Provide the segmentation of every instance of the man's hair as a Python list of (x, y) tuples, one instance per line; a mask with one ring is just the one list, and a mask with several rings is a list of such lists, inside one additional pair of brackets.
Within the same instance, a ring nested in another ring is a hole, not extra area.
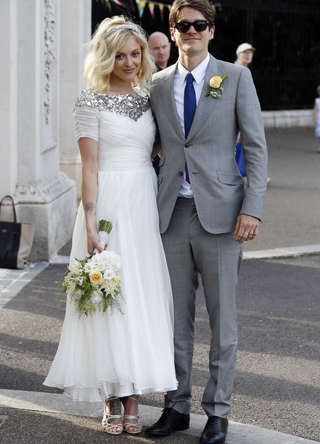
[(317, 88), (317, 92), (320, 98), (320, 84)]
[(197, 10), (203, 14), (205, 18), (209, 23), (210, 28), (214, 26), (214, 14), (212, 6), (208, 0), (175, 0), (172, 5), (172, 7), (169, 16), (169, 24), (172, 29), (174, 24), (178, 22), (179, 16), (179, 11), (185, 7), (189, 7)]

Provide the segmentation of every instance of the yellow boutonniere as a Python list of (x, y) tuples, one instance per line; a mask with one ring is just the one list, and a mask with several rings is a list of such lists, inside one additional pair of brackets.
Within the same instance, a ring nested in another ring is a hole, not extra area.
[(209, 85), (210, 83), (210, 90), (206, 96), (212, 95), (211, 96), (218, 99), (221, 98), (223, 92), (223, 88), (224, 89), (222, 85), (225, 79), (227, 78), (228, 74), (224, 74), (220, 76), (213, 76), (210, 80)]

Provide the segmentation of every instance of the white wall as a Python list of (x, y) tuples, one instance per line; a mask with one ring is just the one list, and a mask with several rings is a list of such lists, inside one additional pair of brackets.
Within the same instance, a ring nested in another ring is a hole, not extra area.
[(72, 111), (77, 97), (84, 88), (83, 74), (84, 46), (91, 38), (91, 0), (69, 0), (61, 3), (60, 18), (61, 31), (60, 85), (60, 165), (61, 171), (65, 172), (70, 178), (76, 181), (77, 187), (77, 194), (78, 200), (81, 196), (81, 161), (79, 152), (74, 133), (74, 125), (72, 117)]
[[(15, 1), (6, 1), (1, 3), (0, 8), (0, 38), (2, 43), (0, 51), (1, 56), (0, 83), (1, 98), (0, 107), (0, 166), (1, 170), (0, 179), (0, 198), (5, 195), (14, 193), (17, 177), (17, 121), (17, 91), (16, 87), (17, 83), (17, 26), (16, 16), (17, 12), (17, 0)], [(7, 44), (8, 40), (11, 44)]]

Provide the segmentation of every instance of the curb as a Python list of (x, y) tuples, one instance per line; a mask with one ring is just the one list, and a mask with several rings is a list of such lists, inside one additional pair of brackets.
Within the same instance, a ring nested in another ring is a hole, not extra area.
[[(31, 411), (46, 412), (75, 415), (79, 416), (101, 418), (103, 414), (103, 402), (75, 402), (70, 398), (63, 394), (52, 394), (40, 392), (5, 390), (0, 390), (0, 407), (6, 407)], [(319, 444), (318, 442), (262, 428), (255, 426), (229, 421), (228, 436), (227, 435), (228, 444), (268, 444), (272, 443), (283, 444)], [(200, 437), (207, 420), (207, 416), (198, 414), (190, 414), (190, 428), (182, 433), (193, 436)], [(139, 405), (140, 414), (143, 419), (143, 424), (148, 427), (158, 420), (162, 410), (161, 408), (143, 405)]]
[(279, 248), (266, 250), (252, 251), (248, 252), (244, 252), (243, 258), (244, 260), (261, 259), (283, 258), (288, 257), (297, 257), (303, 255), (320, 254), (320, 244), (316, 244), (314, 245), (310, 245), (293, 247)]

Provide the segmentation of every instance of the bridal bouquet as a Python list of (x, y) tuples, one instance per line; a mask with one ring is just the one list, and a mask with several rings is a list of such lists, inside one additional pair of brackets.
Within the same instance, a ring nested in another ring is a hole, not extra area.
[[(97, 308), (104, 313), (109, 307), (112, 313), (116, 307), (122, 314), (120, 300), (122, 298), (120, 285), (121, 281), (118, 271), (121, 265), (121, 257), (114, 252), (103, 250), (100, 254), (96, 248), (94, 254), (82, 260), (75, 259), (70, 262), (69, 269), (62, 285), (63, 289), (68, 295), (73, 302), (80, 316), (83, 314), (87, 316), (95, 313)], [(99, 223), (99, 235), (100, 243), (103, 249), (107, 242), (109, 233), (111, 232), (112, 226), (111, 222), (101, 220)]]

